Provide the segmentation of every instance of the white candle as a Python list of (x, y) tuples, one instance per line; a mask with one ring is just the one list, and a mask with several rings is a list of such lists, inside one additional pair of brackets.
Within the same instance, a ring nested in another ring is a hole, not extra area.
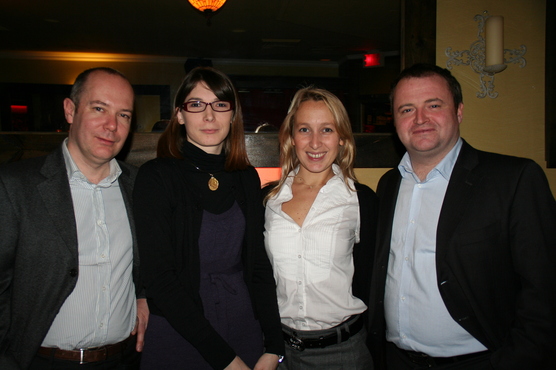
[(504, 65), (504, 42), (503, 44), (504, 34), (503, 29), (504, 21), (502, 16), (492, 16), (487, 18), (485, 27), (486, 59), (485, 66), (498, 65)]

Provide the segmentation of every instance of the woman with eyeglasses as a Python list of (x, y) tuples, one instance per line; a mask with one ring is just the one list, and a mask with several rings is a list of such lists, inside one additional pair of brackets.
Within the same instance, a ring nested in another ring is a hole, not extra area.
[(377, 196), (371, 189), (357, 182), (353, 169), (355, 154), (355, 144), (347, 112), (338, 98), (327, 90), (310, 87), (299, 90), (295, 95), (279, 132), (281, 172), (280, 180), (266, 188), (265, 243), (275, 274), (279, 307), (286, 347), (286, 356), (279, 370), (328, 369), (368, 370), (373, 368), (371, 355), (366, 345), (366, 317), (374, 252), (377, 215)]
[(141, 369), (276, 369), (279, 358), (284, 352), (272, 269), (265, 252), (262, 234), (264, 211), (260, 201), (260, 181), (256, 171), (249, 163), (246, 152), (241, 109), (237, 93), (228, 76), (212, 68), (200, 67), (188, 72), (175, 98), (173, 118), (159, 140), (157, 151), (158, 158), (144, 164), (139, 170), (134, 189), (134, 211), (140, 255), (142, 277), (151, 315), (146, 335), (141, 365)]

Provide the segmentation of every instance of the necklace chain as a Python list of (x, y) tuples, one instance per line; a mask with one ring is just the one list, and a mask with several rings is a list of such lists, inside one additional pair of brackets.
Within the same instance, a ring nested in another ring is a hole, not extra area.
[(303, 178), (301, 176), (295, 175), (294, 178), (300, 183), (306, 186), (310, 189), (312, 189), (315, 187), (320, 187), (325, 186), (327, 181), (323, 183), (311, 185), (307, 184)]
[(192, 162), (187, 159), (185, 160), (189, 163), (199, 171), (207, 174), (210, 175), (210, 179), (208, 181), (208, 188), (212, 191), (216, 191), (219, 187), (219, 182), (218, 180), (211, 172), (202, 170)]

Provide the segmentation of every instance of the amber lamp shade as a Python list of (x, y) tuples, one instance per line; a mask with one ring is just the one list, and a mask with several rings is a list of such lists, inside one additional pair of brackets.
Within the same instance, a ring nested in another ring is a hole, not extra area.
[(195, 8), (202, 12), (209, 11), (215, 12), (216, 11), (223, 6), (226, 1), (227, 0), (188, 0)]

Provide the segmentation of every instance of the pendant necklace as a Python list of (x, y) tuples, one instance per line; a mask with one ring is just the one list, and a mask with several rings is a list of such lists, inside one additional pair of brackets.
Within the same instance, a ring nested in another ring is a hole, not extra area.
[(319, 188), (325, 185), (328, 180), (326, 182), (318, 184), (310, 185), (306, 183), (305, 182), (303, 178), (297, 175), (294, 176), (294, 177), (299, 183), (304, 185), (308, 187), (308, 189), (312, 190), (314, 187), (318, 187)]
[(186, 159), (187, 163), (188, 162), (199, 171), (202, 172), (206, 173), (210, 175), (210, 179), (208, 181), (208, 187), (211, 191), (215, 191), (218, 189), (219, 185), (219, 181), (215, 178), (213, 174), (207, 171), (202, 170), (197, 166), (190, 161)]

